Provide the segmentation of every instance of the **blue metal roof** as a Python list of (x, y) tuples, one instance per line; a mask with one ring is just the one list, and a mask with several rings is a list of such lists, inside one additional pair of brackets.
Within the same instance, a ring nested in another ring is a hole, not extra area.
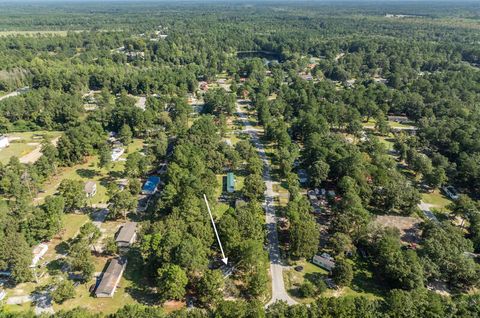
[(149, 193), (153, 193), (155, 192), (157, 187), (160, 182), (160, 177), (156, 176), (150, 176), (144, 184), (142, 188), (142, 192)]

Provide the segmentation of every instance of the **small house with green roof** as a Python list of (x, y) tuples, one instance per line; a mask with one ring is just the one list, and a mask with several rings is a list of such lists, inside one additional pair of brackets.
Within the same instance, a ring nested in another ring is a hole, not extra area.
[(235, 192), (235, 177), (233, 172), (228, 172), (227, 175), (227, 191), (228, 193), (232, 193)]

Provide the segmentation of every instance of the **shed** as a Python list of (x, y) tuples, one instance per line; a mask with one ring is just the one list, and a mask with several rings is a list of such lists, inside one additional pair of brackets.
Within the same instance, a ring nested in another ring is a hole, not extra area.
[(0, 149), (1, 149), (5, 148), (9, 146), (9, 140), (7, 136), (0, 136)]
[(227, 192), (231, 193), (235, 192), (235, 177), (233, 172), (228, 172), (227, 175)]
[(34, 247), (33, 252), (32, 251), (33, 255), (32, 262), (30, 266), (32, 268), (36, 267), (41, 258), (47, 253), (48, 249), (48, 245), (44, 243), (42, 243)]
[(92, 181), (87, 181), (84, 186), (84, 190), (85, 192), (87, 197), (92, 197), (96, 195), (97, 191), (97, 187), (96, 182)]
[(118, 235), (116, 239), (116, 243), (119, 248), (127, 248), (131, 246), (135, 241), (136, 237), (136, 222), (127, 222), (122, 226)]
[(111, 160), (114, 161), (118, 161), (121, 156), (124, 152), (125, 150), (123, 148), (117, 147), (115, 148), (113, 148), (111, 154)]
[(332, 271), (335, 266), (335, 262), (333, 259), (326, 257), (322, 255), (315, 255), (312, 260), (312, 263), (330, 272)]
[(143, 186), (142, 189), (142, 194), (149, 195), (153, 194), (158, 190), (158, 186), (160, 182), (160, 177), (158, 176), (150, 176), (146, 181)]
[(126, 258), (115, 258), (111, 260), (111, 261), (102, 276), (100, 282), (97, 287), (95, 291), (95, 296), (100, 298), (113, 297), (115, 291), (122, 276), (126, 266), (127, 262)]

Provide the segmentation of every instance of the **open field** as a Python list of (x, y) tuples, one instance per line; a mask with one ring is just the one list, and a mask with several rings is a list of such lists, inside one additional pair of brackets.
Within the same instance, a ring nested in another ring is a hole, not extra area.
[(447, 207), (453, 202), (445, 196), (438, 188), (434, 192), (430, 193), (423, 193), (422, 196), (422, 201), (428, 204), (432, 204), (434, 208), (441, 209), (448, 209)]
[[(283, 274), (286, 288), (289, 294), (295, 298), (298, 301), (302, 303), (309, 303), (313, 301), (313, 298), (301, 298), (298, 292), (298, 288), (302, 285), (305, 279), (310, 279), (316, 275), (324, 277), (328, 276), (328, 272), (306, 260), (301, 260), (292, 264), (292, 269), (284, 270)], [(296, 266), (303, 266), (303, 270), (300, 272), (295, 271), (293, 268)]]
[[(337, 289), (328, 289), (321, 295), (327, 297), (352, 296), (363, 296), (372, 299), (381, 298), (382, 291), (374, 281), (372, 272), (367, 269), (364, 263), (360, 262), (349, 261), (354, 265), (354, 277), (351, 287), (345, 287)], [(317, 275), (324, 277), (328, 277), (328, 272), (308, 261), (304, 260), (300, 260), (292, 264), (292, 268), (284, 271), (284, 278), (287, 289), (290, 295), (294, 297), (297, 302), (304, 303), (311, 303), (315, 298), (301, 298), (297, 289), (307, 279), (312, 280)], [(295, 271), (293, 267), (298, 266), (303, 266), (303, 271), (299, 272)]]
[[(98, 158), (94, 156), (86, 158), (85, 163), (73, 166), (74, 167), (64, 167), (60, 168), (57, 174), (44, 184), (43, 189), (44, 193), (39, 194), (37, 198), (37, 202), (41, 202), (46, 196), (54, 194), (62, 180), (67, 179), (80, 180), (84, 182), (91, 180), (97, 182), (97, 194), (92, 198), (88, 199), (87, 204), (91, 205), (95, 204), (106, 203), (108, 199), (107, 196), (107, 184), (113, 180), (115, 176), (119, 176), (123, 170), (124, 162), (120, 161), (112, 162), (109, 169), (98, 167)], [(123, 154), (121, 158), (126, 158), (129, 153), (142, 149), (143, 145), (143, 141), (139, 139), (135, 139), (128, 147), (128, 150)]]
[(418, 242), (420, 234), (419, 226), (422, 221), (421, 219), (413, 217), (409, 217), (389, 215), (382, 215), (376, 217), (374, 222), (379, 225), (383, 227), (390, 227), (398, 229), (400, 231), (401, 239), (404, 242), (413, 243)]
[(14, 157), (20, 158), (27, 155), (32, 152), (38, 147), (42, 145), (40, 144), (47, 138), (51, 140), (60, 136), (62, 132), (52, 131), (37, 131), (33, 132), (25, 132), (11, 133), (7, 134), (10, 142), (9, 146), (0, 150), (0, 162), (4, 164), (8, 163), (11, 157), (16, 156)]

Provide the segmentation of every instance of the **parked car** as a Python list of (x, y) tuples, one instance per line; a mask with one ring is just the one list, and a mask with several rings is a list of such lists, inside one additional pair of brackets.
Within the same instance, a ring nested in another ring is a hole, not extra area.
[(459, 194), (457, 190), (452, 186), (450, 185), (451, 186), (446, 186), (442, 188), (442, 189), (449, 198), (453, 200), (458, 200), (459, 198)]

